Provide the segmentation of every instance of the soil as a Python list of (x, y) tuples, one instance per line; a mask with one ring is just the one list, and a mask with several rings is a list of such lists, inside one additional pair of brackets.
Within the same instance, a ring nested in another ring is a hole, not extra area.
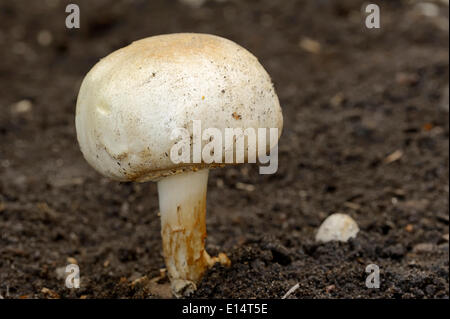
[[(281, 298), (295, 283), (300, 285), (288, 298), (449, 298), (449, 196), (448, 44), (448, 7), (444, 1), (433, 1), (431, 9), (414, 1), (377, 1), (381, 9), (381, 29), (365, 28), (361, 1), (272, 1), (209, 1), (197, 9), (175, 1), (152, 0), (118, 1), (69, 1), (80, 5), (81, 29), (65, 29), (66, 1), (1, 1), (0, 5), (0, 210), (0, 298), (168, 298), (167, 279), (158, 279), (163, 262), (156, 187), (154, 183), (118, 183), (102, 177), (87, 164), (79, 150), (74, 124), (76, 98), (82, 78), (101, 57), (138, 39), (157, 34), (192, 31), (221, 35), (243, 45), (256, 55), (272, 77), (283, 109), (284, 127), (279, 150), (279, 169), (275, 175), (259, 175), (256, 164), (212, 170), (209, 181), (207, 211), (207, 249), (212, 256), (223, 251), (231, 258), (231, 267), (216, 266), (208, 272), (193, 298)], [(316, 243), (314, 239), (318, 227), (327, 216), (338, 211), (352, 216), (361, 228), (358, 236), (346, 243)], [(65, 265), (75, 262), (80, 267), (81, 289), (69, 289), (64, 286)], [(379, 289), (368, 289), (365, 284), (368, 264), (379, 265), (381, 285)]]

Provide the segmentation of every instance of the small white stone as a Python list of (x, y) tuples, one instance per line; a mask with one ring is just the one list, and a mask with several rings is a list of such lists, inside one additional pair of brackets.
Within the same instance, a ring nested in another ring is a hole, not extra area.
[(357, 224), (350, 216), (343, 214), (337, 213), (331, 215), (323, 221), (316, 235), (316, 241), (324, 242), (335, 241), (347, 242), (351, 238), (355, 238), (360, 229)]
[(12, 105), (12, 112), (18, 114), (28, 113), (32, 108), (32, 102), (29, 100), (25, 99), (20, 101)]

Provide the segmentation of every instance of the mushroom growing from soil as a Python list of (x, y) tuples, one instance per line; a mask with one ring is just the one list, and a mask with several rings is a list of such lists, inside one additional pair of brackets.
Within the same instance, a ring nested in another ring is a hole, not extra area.
[[(230, 264), (228, 257), (224, 254), (211, 258), (205, 250), (206, 226), (206, 195), (209, 169), (238, 162), (226, 163), (206, 162), (202, 159), (196, 161), (194, 154), (189, 155), (190, 162), (175, 163), (171, 158), (171, 151), (177, 141), (173, 139), (173, 132), (180, 128), (187, 130), (191, 140), (195, 134), (193, 120), (199, 121), (204, 128), (214, 128), (222, 132), (227, 128), (254, 128), (278, 128), (276, 143), (280, 135), (283, 123), (281, 109), (269, 75), (251, 53), (233, 42), (217, 36), (202, 34), (169, 34), (142, 39), (112, 53), (97, 63), (84, 78), (78, 96), (76, 112), (76, 131), (81, 150), (87, 162), (103, 175), (119, 181), (157, 182), (161, 222), (161, 229), (164, 257), (173, 293), (178, 297), (188, 295), (195, 290), (205, 271), (215, 263)], [(204, 146), (206, 140), (201, 140), (194, 148)], [(273, 145), (268, 140), (263, 150)], [(248, 144), (245, 153), (246, 160), (249, 152)], [(223, 147), (224, 154), (229, 151)]]

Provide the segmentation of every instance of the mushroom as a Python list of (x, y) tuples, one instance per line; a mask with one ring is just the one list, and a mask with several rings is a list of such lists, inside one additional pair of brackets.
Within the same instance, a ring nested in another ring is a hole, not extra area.
[[(189, 153), (188, 161), (174, 163), (170, 152), (178, 142), (173, 139), (173, 132), (182, 128), (189, 132), (188, 140), (194, 138), (195, 132), (193, 120), (199, 121), (205, 127), (218, 129), (222, 134), (226, 128), (277, 128), (276, 143), (279, 139), (283, 123), (281, 109), (269, 75), (252, 54), (232, 41), (213, 35), (187, 33), (163, 35), (142, 39), (112, 53), (97, 63), (84, 78), (78, 96), (76, 111), (76, 127), (78, 141), (82, 152), (88, 163), (103, 175), (118, 181), (157, 182), (160, 209), (163, 252), (172, 290), (176, 297), (189, 295), (195, 290), (205, 271), (217, 261), (226, 265), (230, 263), (225, 253), (211, 258), (205, 250), (206, 226), (206, 195), (209, 169), (237, 163), (233, 156), (233, 163), (207, 162)], [(207, 143), (202, 139), (199, 146), (193, 141), (194, 151)], [(264, 152), (273, 145), (268, 142), (263, 144)], [(245, 159), (249, 157), (250, 147), (246, 146)], [(223, 154), (231, 151), (223, 146)]]

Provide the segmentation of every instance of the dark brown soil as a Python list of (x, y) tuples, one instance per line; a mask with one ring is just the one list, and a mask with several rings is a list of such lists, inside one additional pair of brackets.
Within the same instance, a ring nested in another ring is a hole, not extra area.
[[(150, 298), (167, 296), (167, 282), (149, 283), (163, 267), (156, 184), (118, 183), (102, 178), (83, 159), (76, 140), (74, 118), (76, 98), (82, 78), (98, 59), (136, 39), (158, 34), (190, 31), (216, 34), (232, 39), (257, 55), (273, 78), (283, 109), (285, 125), (280, 143), (278, 174), (270, 176), (259, 175), (257, 166), (247, 165), (235, 168), (213, 170), (210, 175), (207, 218), (208, 228), (207, 249), (212, 255), (224, 250), (232, 260), (231, 268), (214, 267), (206, 276), (195, 296), (211, 298), (279, 298), (297, 282), (301, 285), (290, 298), (448, 298), (449, 294), (449, 161), (449, 130), (448, 111), (442, 101), (448, 82), (448, 7), (438, 1), (440, 15), (431, 17), (420, 14), (415, 1), (377, 1), (381, 7), (381, 30), (365, 29), (361, 9), (362, 1), (293, 1), (210, 1), (200, 8), (192, 8), (174, 1), (153, 0), (119, 1), (69, 1), (81, 5), (81, 29), (65, 29), (65, 1), (2, 1), (0, 8), (0, 297), (43, 298)], [(313, 236), (324, 218), (334, 212), (348, 213), (357, 221), (361, 230), (356, 239), (346, 243), (316, 244)], [(60, 272), (75, 258), (81, 270), (81, 289), (66, 289)], [(366, 289), (366, 265), (376, 263), (381, 269), (381, 289)], [(298, 45), (305, 37), (320, 43), (320, 48)], [(385, 158), (397, 151), (398, 159), (389, 163)]]

